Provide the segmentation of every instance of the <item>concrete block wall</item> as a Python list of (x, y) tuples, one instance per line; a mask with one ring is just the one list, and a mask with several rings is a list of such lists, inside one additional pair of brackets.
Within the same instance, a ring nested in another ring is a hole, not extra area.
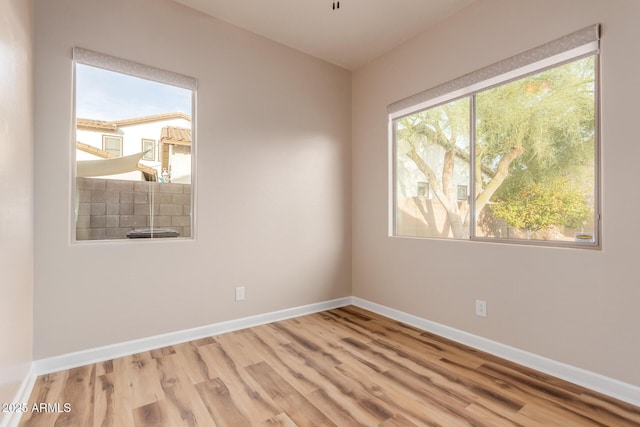
[(180, 237), (191, 237), (191, 184), (185, 184), (119, 180), (95, 178), (76, 178), (77, 202), (76, 240), (126, 239), (127, 232), (137, 229), (150, 227), (159, 228), (166, 228), (177, 231)]

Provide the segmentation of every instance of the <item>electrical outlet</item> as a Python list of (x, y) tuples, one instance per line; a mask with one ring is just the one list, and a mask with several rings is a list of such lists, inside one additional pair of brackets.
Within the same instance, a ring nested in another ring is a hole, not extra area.
[(235, 297), (236, 301), (240, 301), (245, 300), (245, 287), (236, 287), (235, 290)]
[(483, 300), (476, 300), (475, 303), (475, 314), (478, 316), (483, 317), (487, 317), (487, 302)]

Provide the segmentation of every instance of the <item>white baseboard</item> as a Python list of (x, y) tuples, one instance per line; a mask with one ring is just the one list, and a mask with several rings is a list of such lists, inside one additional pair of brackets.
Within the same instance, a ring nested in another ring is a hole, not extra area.
[(352, 302), (350, 297), (336, 299), (257, 315), (203, 326), (135, 340), (119, 343), (38, 360), (35, 362), (36, 374), (41, 375), (104, 361), (137, 353), (160, 348), (202, 338), (265, 324), (348, 305)]
[[(12, 403), (28, 404), (30, 396), (37, 378), (34, 361), (29, 364), (29, 369), (18, 390)], [(4, 413), (4, 417), (0, 422), (0, 427), (16, 427), (19, 425), (22, 415), (23, 414), (19, 412)]]
[[(35, 362), (31, 373), (30, 386), (23, 384), (23, 388), (28, 392), (24, 401), (27, 401), (37, 375), (41, 375), (61, 370), (68, 369), (167, 346), (229, 332), (345, 306), (351, 304), (452, 340), (590, 389), (640, 407), (640, 387), (550, 359), (425, 319), (382, 305), (356, 297), (345, 297), (338, 299), (227, 321), (204, 326), (81, 351), (39, 360)], [(14, 427), (14, 424), (7, 424), (0, 427)]]
[(636, 386), (611, 378), (544, 357), (481, 337), (409, 314), (395, 309), (356, 297), (351, 297), (352, 304), (384, 316), (469, 346), (567, 381), (629, 403), (636, 406), (640, 406), (640, 387)]

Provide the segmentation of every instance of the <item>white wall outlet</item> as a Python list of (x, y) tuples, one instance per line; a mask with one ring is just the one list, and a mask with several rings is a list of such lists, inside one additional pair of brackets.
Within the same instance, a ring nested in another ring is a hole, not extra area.
[(235, 290), (235, 297), (236, 301), (240, 301), (245, 300), (245, 287), (236, 287)]
[(483, 317), (487, 317), (487, 302), (483, 300), (476, 300), (475, 303), (475, 314), (478, 316)]

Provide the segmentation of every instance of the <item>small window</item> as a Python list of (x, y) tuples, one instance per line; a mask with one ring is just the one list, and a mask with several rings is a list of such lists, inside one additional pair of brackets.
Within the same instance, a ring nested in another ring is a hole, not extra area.
[(142, 150), (144, 154), (142, 158), (144, 160), (155, 161), (156, 158), (155, 153), (155, 140), (151, 139), (142, 139)]
[[(394, 162), (393, 234), (398, 236), (426, 237), (595, 248), (599, 247), (599, 210), (598, 71), (599, 35), (597, 25), (529, 52), (396, 103), (389, 107), (393, 138)], [(420, 202), (405, 190), (417, 182), (419, 196), (428, 192), (433, 196), (429, 203)], [(566, 45), (567, 51), (558, 53), (560, 45)], [(554, 55), (544, 57), (548, 48)], [(526, 64), (531, 58), (536, 58), (537, 62)]]
[(429, 183), (427, 182), (418, 182), (417, 185), (417, 196), (420, 197), (429, 198)]
[(468, 186), (466, 185), (458, 185), (457, 188), (457, 199), (460, 201), (466, 201), (468, 197)]
[[(118, 240), (169, 238), (192, 238), (194, 234), (193, 212), (194, 208), (194, 175), (193, 171), (195, 147), (193, 111), (196, 81), (192, 78), (82, 49), (74, 48), (75, 115), (74, 162), (73, 236), (75, 241)], [(157, 147), (165, 128), (181, 129), (172, 142), (180, 148), (168, 151), (165, 161), (170, 173), (170, 178), (157, 158)]]
[(103, 145), (103, 150), (108, 153), (116, 157), (122, 157), (122, 137), (118, 136), (113, 136), (103, 135), (102, 143)]

